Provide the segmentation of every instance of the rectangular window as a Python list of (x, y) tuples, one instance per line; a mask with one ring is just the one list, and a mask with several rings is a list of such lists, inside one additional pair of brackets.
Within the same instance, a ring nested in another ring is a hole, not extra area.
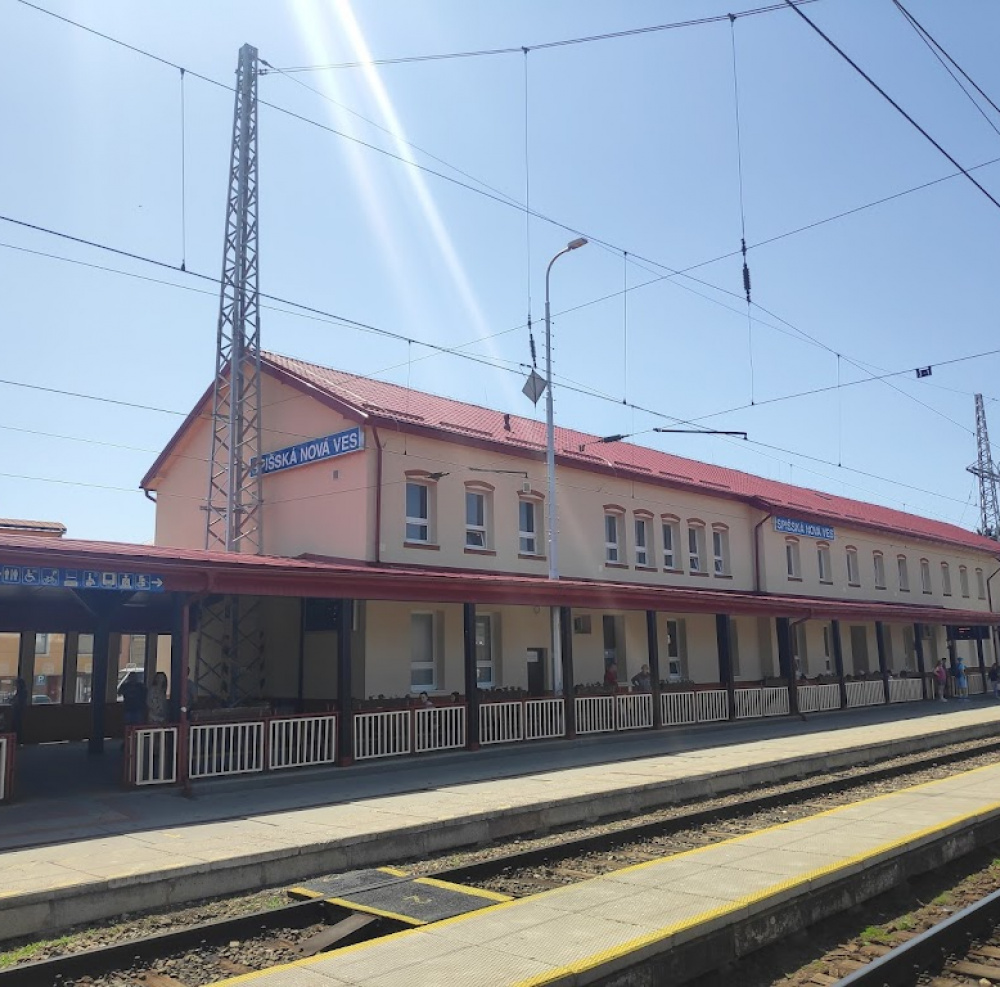
[(494, 675), (493, 640), (493, 630), (492, 617), (488, 615), (477, 615), (475, 622), (475, 640), (477, 671), (477, 683), (480, 688), (493, 688), (495, 684)]
[(689, 569), (691, 573), (698, 573), (703, 571), (702, 562), (704, 530), (700, 527), (690, 525), (688, 529)]
[(435, 633), (435, 621), (433, 613), (411, 613), (411, 690), (415, 692), (436, 690)]
[(817, 549), (817, 555), (819, 578), (820, 583), (832, 583), (832, 568), (830, 550), (828, 545), (820, 544)]
[(406, 541), (426, 543), (430, 542), (429, 489), (425, 484), (407, 482), (406, 487)]
[(920, 562), (921, 584), (922, 592), (929, 595), (932, 591), (931, 582), (931, 573), (929, 561), (923, 558)]
[(649, 526), (646, 520), (637, 518), (635, 521), (635, 566), (648, 566), (648, 536)]
[(466, 491), (466, 547), (485, 549), (489, 548), (487, 533), (487, 499), (485, 493)]
[(663, 567), (666, 569), (678, 569), (675, 552), (677, 551), (677, 525), (673, 522), (664, 522), (662, 528), (664, 548), (663, 561)]
[(519, 500), (519, 550), (520, 554), (534, 555), (538, 554), (538, 544), (536, 518), (536, 504), (529, 500)]
[(873, 553), (873, 567), (874, 571), (875, 589), (886, 589), (886, 582), (884, 558), (881, 553)]
[(961, 566), (959, 571), (960, 575), (960, 584), (961, 594), (963, 598), (969, 598), (970, 594), (968, 571), (965, 566)]
[(897, 559), (897, 563), (899, 586), (900, 592), (909, 592), (909, 588), (908, 566), (907, 559), (900, 555)]
[(714, 529), (712, 534), (713, 536), (713, 553), (714, 573), (718, 576), (724, 576), (729, 575), (729, 545), (728, 532), (723, 529)]
[(668, 680), (676, 682), (682, 680), (682, 664), (680, 655), (679, 634), (679, 622), (675, 620), (667, 620), (667, 647), (668, 669)]
[(943, 592), (943, 596), (952, 596), (952, 590), (949, 563), (941, 563), (941, 568)]
[(787, 575), (789, 579), (801, 579), (800, 549), (797, 541), (786, 541), (786, 565)]
[(987, 599), (986, 588), (983, 570), (977, 568), (976, 572), (978, 599), (983, 600)]
[(857, 553), (857, 550), (849, 547), (846, 551), (846, 556), (848, 579), (849, 586), (860, 586), (860, 576)]
[(617, 515), (613, 514), (605, 514), (605, 528), (606, 562), (613, 563), (618, 563), (622, 561), (622, 554), (619, 543), (619, 519)]

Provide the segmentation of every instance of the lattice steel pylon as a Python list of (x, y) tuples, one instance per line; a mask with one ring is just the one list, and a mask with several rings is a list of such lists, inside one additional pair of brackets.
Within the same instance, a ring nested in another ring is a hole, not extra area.
[[(258, 149), (257, 104), (258, 52), (252, 45), (240, 48), (237, 73), (219, 313), (211, 427), (212, 435), (206, 515), (206, 549), (260, 554), (262, 550), (262, 509), (261, 478), (254, 465), (261, 452), (261, 396), (258, 231)], [(260, 694), (263, 684), (263, 664), (258, 601), (244, 597), (211, 599), (201, 606), (195, 675), (197, 691), (233, 706)]]
[(992, 459), (982, 394), (975, 394), (977, 451), (978, 455), (977, 462), (966, 469), (979, 479), (979, 487), (981, 519), (981, 532), (984, 536), (1000, 541), (1000, 503), (997, 485), (1000, 480), (1000, 473)]

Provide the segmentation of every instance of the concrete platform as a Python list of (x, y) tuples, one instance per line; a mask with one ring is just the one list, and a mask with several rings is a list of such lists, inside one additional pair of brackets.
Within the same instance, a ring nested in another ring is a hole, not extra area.
[[(222, 784), (192, 802), (167, 793), (116, 795), (114, 819), (103, 823), (86, 819), (86, 803), (56, 799), (0, 809), (0, 922), (0, 939), (55, 929), (119, 914), (262, 887), (291, 884), (316, 875), (363, 868), (515, 834), (527, 833), (739, 789), (944, 744), (1000, 734), (1000, 705), (982, 701), (970, 703), (926, 703), (816, 716), (805, 722), (786, 719), (703, 729), (514, 748), (351, 768), (286, 783)], [(63, 833), (61, 842), (25, 848), (32, 826), (47, 840)]]
[[(582, 987), (587, 984), (680, 983), (679, 968), (689, 977), (740, 956), (740, 935), (745, 952), (787, 934), (803, 911), (814, 913), (827, 890), (844, 897), (839, 903), (827, 896), (828, 912), (879, 893), (913, 855), (924, 850), (919, 868), (926, 869), (969, 848), (969, 840), (989, 841), (1000, 831), (1000, 764), (896, 792), (711, 846), (623, 869), (603, 877), (441, 921), (281, 967), (222, 981), (224, 985), (342, 987), (463, 987)], [(680, 967), (675, 957), (684, 954), (688, 965)]]

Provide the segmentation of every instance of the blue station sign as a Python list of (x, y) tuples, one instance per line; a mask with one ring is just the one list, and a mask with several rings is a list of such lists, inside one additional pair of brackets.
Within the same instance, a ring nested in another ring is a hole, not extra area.
[(775, 516), (773, 520), (775, 531), (782, 533), (810, 537), (830, 541), (835, 539), (835, 529), (830, 526), (822, 525), (795, 519)]
[(164, 589), (164, 581), (161, 576), (154, 574), (99, 570), (89, 570), (13, 565), (2, 564), (0, 568), (0, 585), (51, 588), (84, 589), (162, 593)]
[(292, 446), (262, 454), (252, 467), (252, 475), (269, 474), (364, 450), (364, 431), (360, 425), (344, 431), (317, 438)]

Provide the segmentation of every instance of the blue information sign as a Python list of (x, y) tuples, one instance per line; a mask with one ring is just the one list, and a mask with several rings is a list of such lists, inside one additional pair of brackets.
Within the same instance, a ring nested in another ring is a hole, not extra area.
[(800, 520), (775, 516), (773, 520), (775, 531), (787, 534), (800, 535), (830, 541), (835, 539), (835, 529), (830, 526), (816, 524)]
[(364, 450), (364, 431), (359, 425), (347, 430), (317, 438), (292, 446), (262, 454), (252, 465), (252, 475), (272, 473)]
[(0, 569), (0, 584), (30, 587), (109, 590), (114, 591), (139, 591), (157, 593), (164, 593), (164, 582), (161, 576), (154, 574), (99, 570), (87, 570), (24, 566), (1, 564)]

